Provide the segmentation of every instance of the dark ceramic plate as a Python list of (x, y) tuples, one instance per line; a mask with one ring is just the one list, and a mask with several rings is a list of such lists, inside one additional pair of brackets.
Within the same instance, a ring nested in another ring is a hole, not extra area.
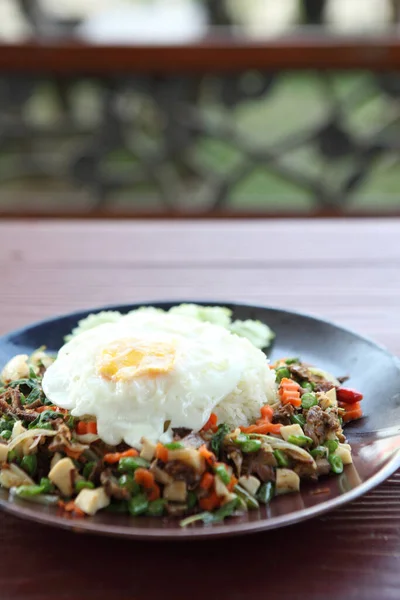
[[(241, 517), (229, 519), (223, 523), (205, 526), (200, 524), (182, 530), (176, 520), (149, 518), (135, 518), (108, 513), (100, 513), (94, 517), (75, 521), (60, 517), (55, 509), (30, 504), (24, 501), (9, 499), (7, 490), (0, 490), (0, 507), (19, 517), (74, 530), (132, 538), (161, 539), (192, 539), (202, 537), (236, 535), (280, 527), (315, 516), (355, 499), (386, 479), (400, 466), (400, 361), (372, 341), (327, 322), (307, 316), (275, 309), (225, 303), (215, 303), (231, 307), (236, 319), (258, 319), (268, 324), (276, 333), (276, 339), (270, 353), (273, 359), (284, 356), (301, 356), (303, 360), (317, 365), (337, 375), (351, 374), (350, 384), (364, 393), (363, 406), (365, 417), (347, 427), (346, 432), (353, 449), (354, 464), (346, 467), (342, 475), (327, 477), (316, 484), (303, 485), (300, 493), (275, 498), (269, 506)], [(77, 321), (96, 309), (57, 318), (28, 327), (0, 338), (0, 366), (17, 353), (29, 353), (44, 344), (51, 350), (56, 350), (63, 344), (63, 336), (71, 331)], [(124, 313), (140, 305), (110, 307)], [(179, 302), (151, 303), (166, 309)]]

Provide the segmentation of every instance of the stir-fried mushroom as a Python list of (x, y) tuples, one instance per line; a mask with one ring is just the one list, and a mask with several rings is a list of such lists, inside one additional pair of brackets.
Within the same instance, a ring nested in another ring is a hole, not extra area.
[(112, 497), (118, 500), (127, 500), (131, 497), (129, 491), (125, 488), (120, 486), (117, 479), (113, 474), (111, 469), (108, 468), (101, 472), (100, 479), (101, 485), (104, 487), (106, 492), (109, 497)]
[(336, 433), (341, 430), (340, 423), (337, 416), (334, 411), (330, 412), (324, 411), (318, 406), (313, 406), (308, 410), (306, 418), (306, 423), (304, 427), (304, 431), (305, 435), (311, 438), (316, 446), (324, 443), (328, 434), (334, 432)]
[(176, 461), (172, 461), (165, 464), (164, 469), (165, 472), (172, 477), (174, 481), (185, 481), (189, 489), (193, 488), (198, 484), (200, 480), (200, 476), (191, 467), (186, 464), (182, 462)]
[(294, 414), (295, 411), (293, 406), (291, 404), (282, 405), (277, 407), (274, 411), (272, 419), (272, 423), (279, 423), (283, 425), (290, 425), (291, 421), (290, 417)]
[(257, 475), (262, 482), (273, 481), (275, 480), (275, 473), (271, 461), (271, 455), (262, 448), (258, 452), (254, 453), (246, 454), (243, 458), (242, 473), (245, 475)]

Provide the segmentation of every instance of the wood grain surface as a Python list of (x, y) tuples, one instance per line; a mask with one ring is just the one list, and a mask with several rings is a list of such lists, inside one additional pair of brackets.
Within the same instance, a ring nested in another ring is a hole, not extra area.
[[(77, 309), (112, 303), (175, 299), (231, 300), (281, 306), (330, 318), (379, 341), (400, 355), (400, 339), (398, 333), (400, 297), (400, 220), (260, 221), (145, 222), (11, 221), (0, 224), (0, 334), (38, 319)], [(248, 598), (327, 600), (398, 600), (400, 596), (400, 473), (356, 502), (328, 515), (286, 529), (226, 541), (152, 544), (76, 535), (28, 523), (0, 513), (0, 529), (2, 557), (0, 573), (0, 599), (7, 600), (66, 598), (93, 600), (114, 598), (137, 600), (161, 598), (178, 600), (203, 598), (241, 600)]]
[(400, 45), (398, 36), (387, 32), (383, 35), (366, 36), (341, 36), (308, 32), (305, 36), (300, 34), (254, 40), (241, 36), (237, 31), (235, 36), (224, 34), (220, 28), (206, 38), (190, 43), (160, 45), (162, 44), (127, 45), (85, 44), (66, 39), (41, 41), (29, 40), (18, 43), (0, 43), (0, 67), (2, 71), (42, 74), (47, 73), (58, 75), (110, 75), (114, 77), (116, 73), (130, 72), (167, 74), (180, 72), (205, 73), (237, 72), (246, 69), (282, 70), (309, 69), (353, 69), (392, 70), (398, 69), (400, 64)]

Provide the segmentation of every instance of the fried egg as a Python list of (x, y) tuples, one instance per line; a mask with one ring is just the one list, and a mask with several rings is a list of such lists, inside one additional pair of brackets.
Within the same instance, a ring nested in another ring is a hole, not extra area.
[(229, 332), (221, 326), (203, 322), (186, 316), (142, 310), (125, 316), (115, 323), (106, 323), (77, 335), (60, 349), (56, 360), (46, 371), (43, 380), (43, 389), (47, 397), (57, 406), (68, 409), (75, 417), (91, 416), (96, 418), (99, 437), (108, 444), (115, 445), (123, 441), (132, 446), (139, 447), (142, 436), (154, 441), (168, 441), (172, 439), (172, 428), (183, 427), (197, 431), (203, 427), (213, 411), (221, 421), (227, 422), (233, 427), (246, 424), (259, 417), (261, 406), (276, 399), (275, 377), (269, 366), (265, 355), (247, 340)]

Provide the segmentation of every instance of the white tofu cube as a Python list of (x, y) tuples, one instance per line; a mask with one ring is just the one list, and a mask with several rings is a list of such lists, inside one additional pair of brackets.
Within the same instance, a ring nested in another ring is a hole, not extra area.
[(64, 496), (71, 496), (73, 492), (73, 487), (72, 483), (73, 479), (72, 474), (75, 470), (74, 464), (70, 458), (66, 457), (58, 461), (49, 472), (49, 478), (58, 488)]
[(100, 487), (95, 489), (83, 489), (78, 495), (75, 500), (75, 505), (81, 510), (85, 513), (89, 515), (94, 515), (98, 511), (106, 507), (110, 504), (110, 499), (107, 495), (103, 487)]

